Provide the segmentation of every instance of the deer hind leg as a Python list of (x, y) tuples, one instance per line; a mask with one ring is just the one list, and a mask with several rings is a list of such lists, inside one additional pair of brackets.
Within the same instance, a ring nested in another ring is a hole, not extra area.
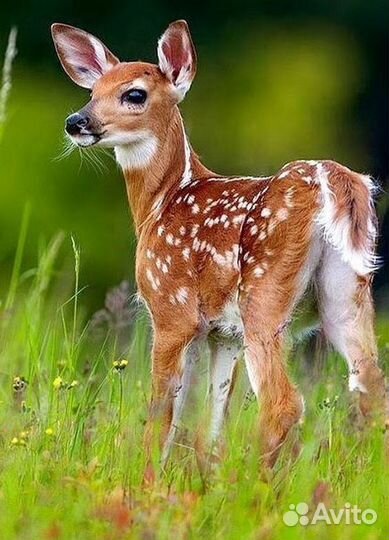
[(215, 445), (219, 442), (220, 435), (234, 382), (234, 373), (237, 361), (242, 348), (240, 344), (225, 338), (217, 337), (210, 340), (211, 360), (211, 401), (212, 405), (211, 420), (209, 434), (209, 440), (211, 447)]
[(249, 377), (253, 390), (260, 401), (261, 408), (260, 413), (260, 438), (263, 456), (266, 464), (272, 467), (277, 459), (281, 446), (291, 428), (300, 421), (303, 411), (303, 401), (295, 386), (289, 378), (284, 364), (283, 339), (281, 335), (277, 335), (280, 323), (268, 325), (267, 329), (260, 332), (248, 326), (247, 331), (245, 360)]
[(385, 386), (384, 375), (378, 365), (378, 357), (376, 341), (374, 333), (374, 310), (371, 296), (370, 277), (359, 277), (347, 263), (343, 262), (338, 252), (328, 245), (324, 251), (323, 261), (318, 274), (317, 287), (320, 309), (324, 332), (327, 338), (339, 353), (346, 359), (349, 370), (349, 390), (359, 392), (359, 400), (361, 413), (365, 416), (384, 412), (385, 402)]
[[(299, 422), (303, 414), (304, 404), (302, 397), (288, 375), (285, 363), (285, 330), (295, 307), (311, 280), (321, 255), (322, 246), (317, 236), (312, 233), (311, 217), (304, 208), (295, 220), (288, 222), (289, 228), (271, 236), (264, 246), (257, 243), (249, 249), (252, 254), (258, 252), (257, 259), (260, 265), (242, 264), (241, 271), (240, 298), (239, 302), (244, 329), (245, 361), (250, 382), (253, 390), (260, 402), (260, 434), (265, 463), (272, 468), (277, 458), (279, 451), (291, 428)], [(301, 230), (298, 242), (289, 241), (288, 235), (294, 228), (297, 234)], [(294, 450), (299, 449), (296, 443)], [(273, 257), (276, 252), (278, 257)]]
[(263, 289), (254, 289), (247, 293), (247, 298), (242, 304), (242, 315), (245, 337), (245, 361), (250, 382), (253, 390), (260, 402), (260, 438), (264, 460), (267, 465), (272, 467), (277, 459), (281, 446), (291, 428), (299, 422), (303, 412), (303, 400), (297, 389), (288, 376), (285, 364), (284, 351), (284, 328), (287, 324), (297, 291), (280, 285), (276, 287), (269, 284)]

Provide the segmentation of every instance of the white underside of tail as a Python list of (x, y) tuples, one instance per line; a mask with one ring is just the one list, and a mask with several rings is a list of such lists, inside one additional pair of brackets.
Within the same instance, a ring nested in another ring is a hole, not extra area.
[[(359, 275), (363, 276), (369, 274), (377, 268), (377, 258), (374, 252), (374, 246), (376, 234), (376, 230), (372, 219), (372, 215), (366, 217), (368, 220), (368, 236), (362, 249), (357, 249), (352, 245), (351, 232), (351, 224), (350, 217), (346, 215), (342, 220), (336, 219), (336, 198), (330, 187), (328, 179), (328, 171), (326, 171), (324, 163), (317, 163), (316, 180), (319, 184), (321, 188), (322, 202), (322, 207), (316, 219), (321, 229), (325, 239), (333, 248), (339, 252), (343, 261), (349, 264), (352, 269)], [(372, 205), (373, 182), (369, 176), (360, 175), (361, 181), (367, 185), (370, 193), (370, 204)]]

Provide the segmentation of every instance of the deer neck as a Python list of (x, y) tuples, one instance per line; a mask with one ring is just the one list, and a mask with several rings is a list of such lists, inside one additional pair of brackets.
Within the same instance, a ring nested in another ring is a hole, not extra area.
[(189, 144), (185, 131), (183, 121), (177, 106), (173, 111), (165, 136), (159, 138), (148, 135), (144, 138), (130, 146), (115, 147), (116, 158), (123, 170), (129, 203), (132, 213), (137, 236), (139, 236), (143, 225), (147, 223), (159, 210), (168, 196), (194, 180), (215, 175), (203, 165)]

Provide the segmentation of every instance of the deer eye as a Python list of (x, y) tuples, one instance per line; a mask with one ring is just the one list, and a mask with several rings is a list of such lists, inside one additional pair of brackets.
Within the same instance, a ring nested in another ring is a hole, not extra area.
[(121, 99), (121, 103), (124, 104), (134, 104), (141, 105), (145, 103), (147, 96), (147, 92), (145, 91), (146, 90), (133, 88), (133, 89), (127, 91), (122, 94)]

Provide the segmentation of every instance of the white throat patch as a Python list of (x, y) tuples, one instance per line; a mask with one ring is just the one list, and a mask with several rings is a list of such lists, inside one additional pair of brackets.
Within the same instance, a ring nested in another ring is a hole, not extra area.
[(157, 137), (148, 131), (143, 131), (132, 134), (134, 135), (134, 140), (121, 143), (118, 143), (114, 148), (116, 159), (118, 163), (124, 171), (127, 170), (141, 169), (147, 167), (150, 163), (155, 155), (158, 147), (158, 141)]

